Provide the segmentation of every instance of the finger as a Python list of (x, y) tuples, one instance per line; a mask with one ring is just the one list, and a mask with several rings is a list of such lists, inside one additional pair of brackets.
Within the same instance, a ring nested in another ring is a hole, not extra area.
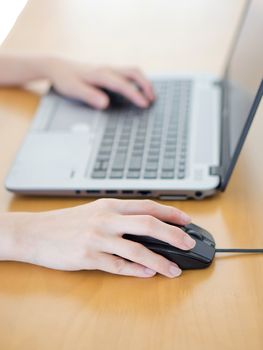
[(114, 92), (121, 94), (136, 105), (143, 108), (148, 107), (149, 102), (142, 92), (139, 91), (134, 84), (120, 75), (114, 72), (109, 72), (105, 73), (96, 75), (96, 81), (93, 83), (100, 87), (106, 88)]
[(117, 238), (109, 241), (111, 245), (109, 248), (109, 253), (115, 254), (129, 260), (141, 265), (145, 266), (151, 270), (159, 273), (168, 277), (176, 277), (180, 275), (182, 271), (177, 265), (162, 256), (155, 253), (146, 248), (141, 244), (130, 241), (121, 238)]
[(114, 256), (110, 254), (108, 254), (104, 253), (100, 255), (99, 260), (99, 264), (97, 268), (97, 269), (114, 274), (130, 276), (147, 278), (152, 277), (156, 274), (156, 271), (150, 269), (142, 265), (135, 263), (126, 261), (126, 260), (118, 256)]
[(195, 241), (186, 233), (178, 227), (165, 223), (152, 216), (148, 215), (125, 215), (127, 216), (120, 215), (118, 220), (114, 219), (114, 223), (110, 226), (117, 232), (121, 234), (127, 233), (131, 234), (140, 235), (150, 236), (170, 244), (184, 250), (188, 250), (192, 249), (195, 245)]
[(118, 200), (115, 205), (117, 205), (120, 213), (129, 215), (131, 214), (135, 215), (144, 214), (153, 216), (161, 220), (181, 225), (186, 225), (191, 222), (191, 218), (187, 214), (176, 208), (171, 206), (163, 205), (151, 200)]
[(146, 77), (139, 69), (119, 69), (120, 73), (125, 77), (133, 81), (134, 82), (141, 88), (143, 92), (149, 100), (153, 101), (155, 98), (154, 90), (152, 84)]
[(84, 102), (97, 109), (106, 109), (109, 104), (109, 98), (107, 94), (96, 88), (88, 85), (84, 83), (79, 83), (72, 86), (72, 90), (68, 95), (71, 97), (76, 98)]

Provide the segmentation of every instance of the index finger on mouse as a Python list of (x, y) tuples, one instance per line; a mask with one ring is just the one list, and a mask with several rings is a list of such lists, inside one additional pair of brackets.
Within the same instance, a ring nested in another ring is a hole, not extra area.
[(114, 220), (113, 228), (118, 235), (122, 235), (125, 233), (142, 236), (149, 236), (168, 243), (172, 245), (181, 249), (186, 250), (192, 249), (195, 245), (195, 241), (185, 232), (178, 227), (165, 223), (152, 216), (148, 215), (125, 215), (127, 216), (119, 215), (118, 220)]

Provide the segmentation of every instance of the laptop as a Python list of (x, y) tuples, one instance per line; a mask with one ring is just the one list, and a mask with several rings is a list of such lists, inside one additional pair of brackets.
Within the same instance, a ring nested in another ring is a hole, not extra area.
[(202, 199), (226, 188), (263, 93), (263, 50), (260, 39), (263, 35), (263, 8), (261, 0), (255, 0), (247, 3), (223, 76), (219, 78), (208, 74), (189, 75), (159, 75), (152, 78), (157, 98), (154, 104), (146, 110), (139, 109), (118, 96), (110, 108), (104, 111), (93, 110), (83, 103), (60, 96), (52, 89), (42, 98), (31, 127), (6, 179), (6, 188), (16, 193), (35, 195), (111, 197), (150, 197), (175, 200), (192, 198)]

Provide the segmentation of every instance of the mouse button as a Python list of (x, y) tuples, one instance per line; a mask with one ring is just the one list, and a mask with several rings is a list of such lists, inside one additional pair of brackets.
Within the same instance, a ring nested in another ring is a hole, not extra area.
[(212, 246), (206, 244), (202, 241), (196, 241), (196, 245), (190, 250), (191, 254), (197, 258), (210, 262), (212, 260), (215, 254), (215, 248)]
[(191, 238), (196, 238), (200, 240), (203, 240), (203, 235), (196, 231), (192, 229), (190, 229), (185, 232), (190, 235), (191, 236), (193, 237)]
[(151, 244), (162, 245), (169, 246), (169, 244), (163, 241), (157, 239), (150, 236), (143, 236), (145, 235), (139, 236), (141, 235), (124, 234), (123, 237), (124, 238), (138, 243), (145, 244)]
[(192, 224), (187, 225), (186, 227), (187, 231), (186, 231), (188, 234), (189, 230), (193, 230), (196, 233), (202, 236), (202, 240), (206, 240), (206, 243), (208, 244), (207, 240), (208, 241), (209, 241), (213, 244), (211, 245), (215, 245), (215, 241), (213, 237), (209, 232), (202, 228), (196, 225), (191, 223)]
[(183, 251), (173, 246), (169, 245), (169, 247), (163, 245), (155, 244), (144, 244), (144, 246), (154, 252), (167, 258), (172, 261), (176, 262), (179, 258), (181, 260), (183, 259), (188, 260), (192, 260), (190, 254), (188, 257), (189, 251)]
[(174, 248), (172, 249), (168, 249), (162, 246), (150, 245), (147, 248), (151, 249), (154, 252), (161, 255), (169, 260), (174, 262), (182, 269), (198, 269), (207, 267), (211, 264), (211, 260), (207, 259), (200, 259), (200, 257), (191, 253), (190, 251), (183, 251), (179, 249)]
[(203, 242), (210, 246), (215, 247), (215, 242), (208, 239), (204, 237), (203, 238)]
[(122, 237), (125, 239), (140, 243), (142, 243), (151, 241), (153, 241), (149, 239), (151, 238), (147, 236), (143, 236), (128, 234), (124, 234)]

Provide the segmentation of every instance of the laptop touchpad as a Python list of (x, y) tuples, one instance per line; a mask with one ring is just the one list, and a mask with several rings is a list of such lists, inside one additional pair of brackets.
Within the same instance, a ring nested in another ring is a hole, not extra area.
[(47, 124), (45, 129), (52, 131), (62, 131), (85, 132), (90, 132), (94, 129), (97, 119), (101, 112), (90, 108), (85, 104), (80, 102), (60, 97), (58, 97), (51, 113)]
[(17, 158), (15, 166), (17, 171), (33, 181), (44, 180), (60, 178), (62, 180), (71, 177), (72, 172), (79, 168), (84, 161), (88, 161), (91, 154), (92, 144), (92, 138), (87, 135), (88, 134), (77, 135), (73, 133), (56, 133), (31, 133), (27, 138)]

